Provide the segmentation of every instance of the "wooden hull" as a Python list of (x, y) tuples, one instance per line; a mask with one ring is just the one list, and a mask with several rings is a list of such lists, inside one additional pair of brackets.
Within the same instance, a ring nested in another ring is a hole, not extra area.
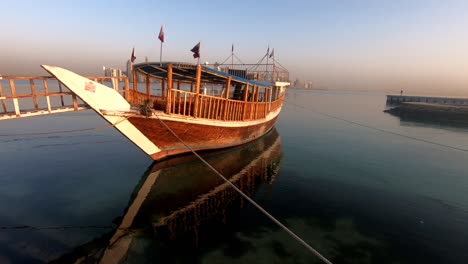
[[(175, 155), (190, 152), (186, 145), (197, 151), (219, 149), (241, 145), (252, 141), (264, 135), (273, 128), (275, 122), (281, 110), (284, 99), (284, 87), (277, 87), (265, 88), (261, 94), (259, 85), (254, 85), (251, 91), (247, 82), (243, 100), (229, 98), (229, 91), (225, 97), (207, 96), (198, 92), (194, 93), (173, 89), (167, 95), (170, 100), (166, 100), (166, 110), (151, 107), (151, 93), (146, 93), (143, 98), (138, 97), (139, 92), (132, 93), (137, 96), (136, 100), (130, 94), (127, 86), (126, 94), (131, 100), (122, 97), (117, 91), (62, 68), (43, 65), (43, 67), (81, 99), (91, 108), (154, 160), (158, 160)], [(199, 88), (201, 76), (197, 76), (197, 85)], [(227, 87), (231, 86), (231, 77), (229, 77)], [(197, 75), (199, 75), (201, 66), (197, 66)], [(142, 105), (139, 99), (145, 99)], [(242, 83), (236, 83), (239, 88)]]
[[(179, 121), (164, 120), (163, 122), (188, 145), (195, 150), (201, 150), (220, 149), (244, 144), (252, 141), (264, 135), (273, 127), (277, 116), (270, 120), (256, 124), (244, 126), (225, 126), (202, 123), (190, 123)], [(154, 160), (159, 160), (167, 157), (184, 153), (190, 152), (179, 139), (174, 136), (162, 123), (159, 119), (155, 118), (129, 117), (128, 121), (133, 125), (155, 145), (160, 149), (160, 151), (150, 155)]]

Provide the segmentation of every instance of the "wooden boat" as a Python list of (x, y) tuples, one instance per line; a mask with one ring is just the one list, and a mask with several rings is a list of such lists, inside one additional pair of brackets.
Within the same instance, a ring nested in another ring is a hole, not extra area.
[[(207, 65), (164, 62), (166, 63), (142, 63), (133, 65), (133, 86), (130, 90), (130, 80), (126, 80), (122, 95), (117, 91), (99, 83), (62, 68), (52, 66), (42, 65), (51, 75), (68, 88), (85, 103), (111, 124), (143, 151), (155, 160), (182, 153), (189, 152), (182, 141), (195, 150), (219, 149), (244, 144), (260, 137), (271, 130), (280, 113), (285, 96), (285, 89), (289, 84), (289, 73), (283, 68), (268, 64), (259, 69), (259, 65), (217, 65)], [(161, 87), (160, 92), (154, 90), (154, 86)], [(78, 107), (75, 97), (74, 106)], [(175, 137), (171, 130), (180, 138)]]

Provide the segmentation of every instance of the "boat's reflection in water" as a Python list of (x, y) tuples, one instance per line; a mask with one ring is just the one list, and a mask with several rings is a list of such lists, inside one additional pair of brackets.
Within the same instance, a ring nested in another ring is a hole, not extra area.
[[(210, 223), (225, 223), (230, 210), (244, 206), (245, 201), (241, 196), (210, 169), (193, 155), (166, 160), (154, 164), (136, 189), (131, 202), (124, 216), (119, 227), (110, 240), (109, 245), (105, 250), (101, 262), (115, 262), (124, 258), (135, 239), (143, 233), (152, 232), (158, 241), (166, 244), (179, 239), (190, 240), (192, 244), (197, 244), (199, 228)], [(201, 154), (209, 163), (247, 195), (252, 196), (260, 185), (273, 183), (279, 172), (279, 166), (281, 158), (281, 142), (278, 132), (274, 129), (265, 136), (249, 144), (235, 148)]]

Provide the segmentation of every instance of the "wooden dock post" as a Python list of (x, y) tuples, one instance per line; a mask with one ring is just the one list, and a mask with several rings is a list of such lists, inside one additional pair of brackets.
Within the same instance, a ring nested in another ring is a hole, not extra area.
[(11, 93), (14, 98), (13, 99), (14, 108), (16, 116), (19, 117), (20, 115), (20, 111), (19, 104), (16, 92), (15, 83), (13, 79), (10, 79), (9, 81), (10, 85)]
[(2, 83), (0, 78), (0, 100), (2, 103), (2, 105), (4, 113), (8, 112), (7, 111), (7, 109), (5, 101), (6, 97), (5, 99), (2, 88)]

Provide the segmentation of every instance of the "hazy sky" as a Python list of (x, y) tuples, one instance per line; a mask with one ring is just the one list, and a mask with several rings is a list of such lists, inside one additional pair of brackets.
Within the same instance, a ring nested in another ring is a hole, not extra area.
[(232, 42), (239, 58), (246, 62), (255, 62), (265, 54), (267, 46), (274, 48), (277, 60), (290, 70), (291, 77), (314, 82), (317, 86), (338, 89), (370, 90), (396, 92), (402, 89), (409, 93), (432, 93), (468, 96), (468, 1), (432, 1), (428, 0), (358, 1), (351, 0), (333, 1), (290, 0), (276, 1), (237, 0), (233, 1), (137, 1), (67, 1), (14, 1), (0, 0), (0, 16), (2, 23), (0, 38), (0, 74), (9, 75), (45, 74), (38, 65), (43, 64), (57, 65), (85, 74), (100, 74), (103, 66), (124, 68), (134, 45), (138, 62), (143, 62), (146, 56), (151, 60), (158, 61), (160, 44), (157, 35), (162, 23), (165, 27), (164, 60), (196, 62), (192, 57), (190, 50), (198, 41), (202, 42), (201, 54), (202, 61), (221, 62), (230, 55)]

